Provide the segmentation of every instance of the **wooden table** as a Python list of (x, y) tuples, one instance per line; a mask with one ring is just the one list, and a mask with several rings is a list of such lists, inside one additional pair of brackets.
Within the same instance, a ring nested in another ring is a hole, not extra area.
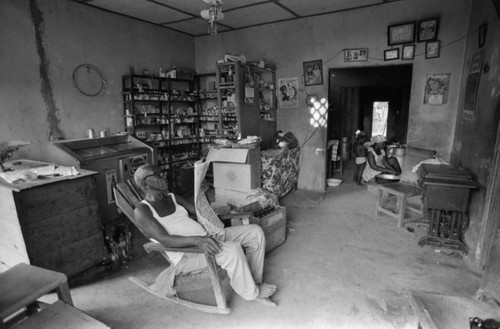
[(4, 272), (0, 273), (0, 321), (4, 319), (34, 302), (39, 298), (55, 290), (60, 300), (64, 301), (67, 305), (73, 305), (73, 303), (65, 274), (48, 270), (23, 263), (21, 263)]
[(469, 318), (478, 317), (482, 319), (500, 319), (500, 309), (494, 308), (488, 304), (466, 296), (449, 295), (432, 292), (416, 291), (409, 291), (409, 301), (418, 318), (418, 328), (429, 329), (470, 329)]

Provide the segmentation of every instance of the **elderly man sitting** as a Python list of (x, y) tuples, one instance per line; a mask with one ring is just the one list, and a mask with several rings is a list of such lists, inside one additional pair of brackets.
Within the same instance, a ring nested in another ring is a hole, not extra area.
[[(134, 175), (135, 182), (145, 193), (145, 199), (138, 204), (134, 213), (137, 224), (141, 230), (151, 238), (168, 247), (198, 247), (208, 254), (215, 255), (216, 262), (227, 271), (230, 280), (230, 284), (236, 293), (246, 300), (254, 300), (270, 306), (277, 306), (270, 298), (277, 289), (276, 285), (262, 282), (263, 275), (265, 248), (265, 237), (260, 225), (246, 225), (223, 228), (217, 234), (209, 236), (203, 227), (189, 216), (197, 214), (193, 204), (181, 196), (170, 193), (167, 182), (159, 176), (160, 171), (158, 167), (147, 164), (138, 168)], [(168, 256), (179, 273), (189, 273), (207, 266), (206, 259), (203, 254), (186, 254), (179, 252), (169, 252)], [(246, 255), (243, 251), (242, 247), (246, 247)]]

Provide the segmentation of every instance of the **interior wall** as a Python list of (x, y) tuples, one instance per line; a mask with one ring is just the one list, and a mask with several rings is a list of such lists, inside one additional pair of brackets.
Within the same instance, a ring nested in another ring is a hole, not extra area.
[[(106, 128), (112, 133), (124, 130), (123, 108), (121, 101), (122, 75), (128, 74), (131, 65), (137, 74), (146, 69), (153, 73), (174, 66), (194, 68), (194, 40), (189, 36), (66, 0), (1, 0), (0, 5), (0, 63), (2, 74), (0, 81), (0, 140), (21, 140), (31, 142), (31, 146), (16, 152), (16, 157), (28, 157), (37, 160), (40, 156), (37, 143), (60, 137), (68, 139), (83, 138), (86, 129), (93, 128), (96, 132)], [(72, 81), (73, 70), (79, 65), (85, 63), (92, 64), (100, 70), (106, 83), (103, 91), (96, 97), (85, 96), (76, 89)]]
[[(329, 68), (335, 68), (400, 64), (409, 62), (399, 60), (387, 62), (383, 61), (383, 51), (387, 48), (387, 25), (407, 22), (437, 16), (441, 18), (439, 36), (442, 47), (439, 58), (425, 60), (423, 43), (416, 43), (416, 56), (413, 62), (413, 75), (407, 141), (412, 146), (436, 149), (441, 157), (449, 159), (452, 147), (460, 89), (462, 62), (468, 18), (471, 0), (405, 0), (372, 7), (268, 25), (215, 35), (199, 37), (195, 39), (196, 67), (198, 73), (214, 72), (215, 61), (223, 58), (225, 53), (244, 54), (248, 60), (263, 60), (277, 65), (277, 78), (300, 77), (299, 107), (290, 109), (278, 109), (278, 129), (293, 132), (302, 146), (299, 188), (313, 190), (325, 190), (325, 164), (326, 129), (320, 129), (308, 140), (314, 130), (308, 125), (309, 117), (305, 102), (306, 94), (316, 94), (323, 98), (328, 96), (327, 74)], [(451, 82), (449, 92), (448, 103), (441, 106), (431, 106), (423, 104), (426, 75), (435, 73), (451, 73)], [(325, 84), (317, 86), (303, 87), (303, 61), (322, 59)], [(350, 48), (369, 48), (368, 61), (362, 62), (344, 63), (343, 50)]]
[[(472, 250), (471, 256), (475, 262), (479, 262), (482, 251), (480, 237), (480, 233), (483, 228), (492, 226), (486, 225), (488, 220), (499, 222), (497, 218), (482, 218), (485, 210), (485, 200), (492, 175), (494, 152), (499, 125), (500, 113), (500, 21), (492, 1), (474, 0), (471, 11), (464, 65), (463, 69), (464, 73), (461, 82), (461, 93), (452, 158), (452, 162), (468, 169), (473, 173), (480, 188), (473, 193), (469, 206), (471, 224), (466, 233), (466, 241)], [(484, 22), (488, 22), (488, 28), (486, 37), (484, 63), (477, 92), (477, 98), (474, 115), (463, 111), (467, 77), (473, 54), (479, 50), (478, 27)], [(492, 232), (482, 232), (487, 235)], [(493, 194), (499, 191), (492, 191)]]

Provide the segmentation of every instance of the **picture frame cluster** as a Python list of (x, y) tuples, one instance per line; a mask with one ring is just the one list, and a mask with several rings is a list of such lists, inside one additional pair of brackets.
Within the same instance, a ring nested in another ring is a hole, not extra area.
[(440, 55), (440, 42), (438, 39), (438, 35), (440, 20), (438, 16), (417, 21), (406, 22), (397, 24), (389, 25), (387, 30), (388, 44), (391, 48), (384, 50), (384, 61), (390, 61), (399, 59), (404, 60), (413, 60), (415, 56), (415, 52), (416, 46), (415, 42), (420, 43), (425, 43), (425, 59), (438, 58)]

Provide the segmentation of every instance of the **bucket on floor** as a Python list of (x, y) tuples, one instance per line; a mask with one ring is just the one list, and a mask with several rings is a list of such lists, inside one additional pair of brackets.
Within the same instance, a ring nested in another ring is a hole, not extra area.
[(342, 179), (330, 178), (328, 179), (327, 180), (327, 185), (331, 187), (339, 186), (343, 181)]

